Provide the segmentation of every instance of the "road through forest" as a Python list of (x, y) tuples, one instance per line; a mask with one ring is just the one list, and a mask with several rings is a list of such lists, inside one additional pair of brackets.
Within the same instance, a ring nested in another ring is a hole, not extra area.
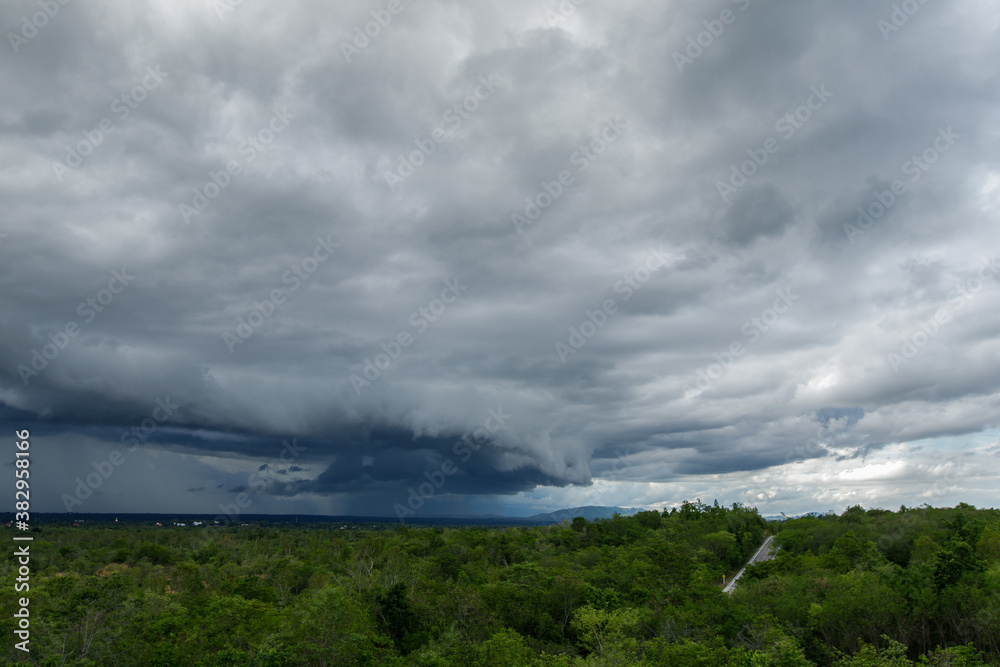
[(745, 566), (733, 577), (723, 589), (723, 592), (730, 593), (734, 590), (737, 583), (744, 573), (747, 566), (751, 565), (757, 562), (768, 560), (774, 557), (770, 547), (775, 536), (769, 536), (749, 560)]

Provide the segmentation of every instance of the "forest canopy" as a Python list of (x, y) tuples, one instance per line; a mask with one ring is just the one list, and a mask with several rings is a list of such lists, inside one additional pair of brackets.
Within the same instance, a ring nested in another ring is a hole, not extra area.
[[(5, 645), (8, 664), (196, 666), (363, 665), (622, 665), (739, 666), (1000, 665), (1000, 512), (962, 504), (953, 508), (848, 509), (842, 513), (767, 522), (754, 508), (698, 503), (587, 522), (582, 516), (553, 526), (476, 527), (351, 526), (270, 524), (224, 527), (46, 524), (33, 533), (30, 593), (31, 626), (30, 654)], [(723, 575), (731, 578), (769, 535), (775, 535), (776, 557), (748, 567), (732, 595), (722, 592)], [(5, 636), (14, 637), (16, 596), (3, 596)], [(12, 559), (2, 565), (5, 589), (13, 592), (18, 566)]]

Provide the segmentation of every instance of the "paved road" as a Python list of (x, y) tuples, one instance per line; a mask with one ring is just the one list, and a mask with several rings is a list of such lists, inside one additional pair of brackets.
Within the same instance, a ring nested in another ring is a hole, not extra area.
[(749, 560), (746, 566), (740, 569), (738, 573), (733, 577), (723, 589), (723, 592), (730, 593), (734, 590), (738, 581), (744, 573), (747, 566), (755, 563), (771, 559), (774, 557), (771, 546), (774, 536), (770, 536), (764, 541), (760, 547)]

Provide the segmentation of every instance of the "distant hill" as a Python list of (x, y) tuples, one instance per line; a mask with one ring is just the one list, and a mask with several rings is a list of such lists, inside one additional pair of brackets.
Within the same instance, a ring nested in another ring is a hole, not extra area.
[(836, 513), (833, 509), (822, 512), (817, 512), (815, 511), (792, 516), (772, 515), (762, 517), (767, 521), (779, 521), (802, 518), (808, 516), (823, 516), (827, 514), (834, 514)]
[(538, 514), (526, 517), (526, 520), (539, 523), (559, 523), (564, 520), (571, 520), (578, 516), (582, 517), (590, 521), (597, 519), (611, 518), (616, 513), (627, 516), (644, 510), (640, 508), (629, 508), (598, 506), (582, 506), (584, 507), (569, 508), (547, 513)]
[[(355, 526), (364, 524), (384, 526), (401, 523), (394, 517), (251, 514), (246, 514), (228, 519), (219, 515), (175, 513), (170, 514), (148, 513), (31, 513), (36, 523), (71, 524), (103, 524), (114, 523), (174, 525), (181, 522), (192, 528), (195, 520), (207, 527), (215, 526), (300, 523), (305, 524), (322, 524), (326, 523)], [(616, 513), (627, 516), (643, 510), (642, 508), (630, 508), (599, 506), (586, 506), (559, 510), (526, 517), (516, 517), (497, 515), (414, 516), (406, 518), (406, 523), (422, 525), (546, 525), (555, 524), (581, 516), (590, 521), (612, 517)], [(9, 521), (13, 519), (13, 515), (7, 512)]]

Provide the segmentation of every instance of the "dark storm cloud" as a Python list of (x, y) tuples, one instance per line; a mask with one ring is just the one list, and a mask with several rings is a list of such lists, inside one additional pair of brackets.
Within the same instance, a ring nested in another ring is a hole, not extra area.
[(746, 246), (758, 237), (779, 236), (793, 220), (793, 210), (787, 201), (774, 186), (768, 185), (757, 188), (749, 189), (740, 194), (726, 213), (724, 220), (725, 239), (737, 246)]
[[(996, 10), (983, 2), (926, 3), (897, 30), (886, 30), (892, 2), (588, 2), (562, 17), (558, 3), (456, 3), (409, 3), (363, 45), (371, 3), (239, 5), (217, 13), (211, 3), (69, 3), (23, 42), (8, 38), (0, 69), (8, 93), (0, 104), (0, 138), (10, 168), (0, 176), (0, 419), (11, 428), (28, 427), (68, 455), (51, 459), (54, 499), (109, 448), (139, 445), (101, 492), (106, 500), (159, 488), (149, 506), (169, 507), (184, 489), (211, 513), (227, 493), (251, 493), (260, 509), (387, 513), (448, 460), (457, 466), (424, 509), (482, 508), (475, 496), (515, 496), (514, 502), (560, 504), (577, 492), (612, 493), (599, 480), (625, 485), (613, 505), (664, 502), (711, 478), (720, 495), (755, 502), (842, 499), (814, 494), (793, 466), (877, 456), (924, 438), (969, 438), (998, 425), (997, 275), (969, 292), (983, 259), (998, 252), (997, 69)], [(3, 32), (20, 35), (40, 7), (23, 0), (0, 7)], [(484, 445), (465, 461), (455, 443), (478, 432)], [(923, 340), (917, 332), (944, 307), (950, 317)], [(278, 458), (292, 440), (305, 448), (292, 461)], [(659, 269), (641, 272), (653, 251), (666, 258)], [(166, 469), (178, 479), (174, 495), (159, 481)], [(892, 362), (907, 340), (915, 354)]]

